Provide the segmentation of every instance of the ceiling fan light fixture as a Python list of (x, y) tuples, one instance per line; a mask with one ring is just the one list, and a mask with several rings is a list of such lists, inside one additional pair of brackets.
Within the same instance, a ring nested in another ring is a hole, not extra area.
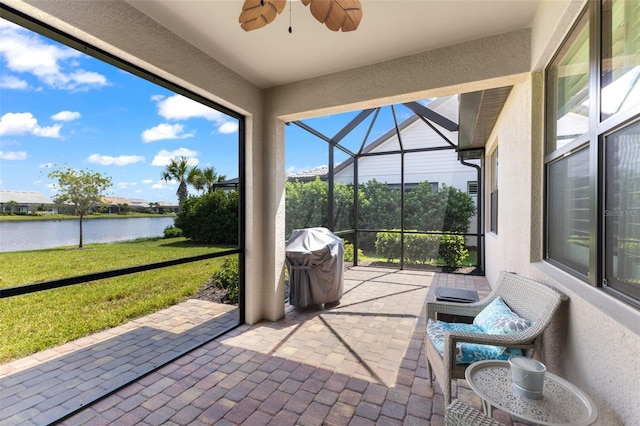
[(270, 23), (283, 11), (286, 4), (286, 0), (245, 0), (239, 19), (242, 28), (246, 31), (251, 31), (265, 26)]
[[(303, 5), (310, 7), (311, 12), (315, 19), (324, 24), (332, 31), (339, 31), (348, 32), (357, 29), (362, 18), (362, 10), (360, 0), (302, 0)], [(239, 19), (242, 28), (246, 31), (251, 31), (265, 26), (273, 21), (283, 10), (287, 0), (245, 0)]]
[(359, 0), (301, 0), (305, 6), (309, 5), (312, 15), (320, 22), (325, 24), (330, 30), (348, 32), (357, 29), (362, 18), (362, 8)]

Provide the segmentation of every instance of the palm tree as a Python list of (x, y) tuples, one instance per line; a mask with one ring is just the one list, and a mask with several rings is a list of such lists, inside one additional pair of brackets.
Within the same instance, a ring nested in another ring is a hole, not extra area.
[(175, 181), (179, 182), (179, 186), (176, 192), (177, 198), (178, 196), (179, 205), (182, 205), (183, 201), (188, 197), (188, 191), (187, 184), (193, 182), (197, 174), (197, 167), (189, 166), (187, 157), (181, 157), (177, 159), (171, 159), (170, 163), (168, 164), (162, 174), (162, 179), (166, 182)]
[(198, 175), (195, 180), (194, 185), (198, 190), (205, 191), (209, 194), (215, 190), (215, 184), (222, 181), (226, 180), (226, 175), (217, 175), (214, 167), (208, 167), (203, 170), (198, 170)]
[(12, 215), (14, 214), (14, 210), (18, 205), (17, 201), (13, 200), (11, 200), (6, 203), (10, 208), (10, 215)]

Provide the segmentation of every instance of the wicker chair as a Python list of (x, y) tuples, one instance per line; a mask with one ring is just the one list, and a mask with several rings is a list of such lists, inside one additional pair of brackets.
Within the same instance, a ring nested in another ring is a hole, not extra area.
[(465, 371), (469, 364), (456, 364), (456, 344), (464, 342), (499, 346), (522, 349), (525, 356), (533, 356), (536, 346), (540, 343), (543, 332), (550, 323), (560, 304), (567, 297), (553, 288), (516, 274), (502, 271), (499, 275), (498, 281), (493, 291), (483, 300), (468, 304), (441, 301), (427, 302), (426, 309), (426, 319), (437, 319), (437, 313), (474, 317), (486, 306), (496, 298), (501, 297), (511, 310), (521, 317), (531, 321), (534, 325), (521, 332), (509, 335), (484, 334), (459, 331), (446, 331), (443, 355), (439, 352), (426, 334), (427, 371), (430, 385), (432, 385), (432, 369), (443, 391), (445, 405), (451, 402), (451, 379), (465, 379)]
[(459, 400), (455, 399), (445, 410), (445, 426), (504, 426), (503, 424), (485, 415), (479, 411), (472, 408), (466, 404)]
[(498, 421), (486, 416), (476, 409), (470, 407), (466, 404), (458, 399), (454, 399), (452, 403), (448, 405), (444, 413), (444, 424), (447, 426), (505, 426)]

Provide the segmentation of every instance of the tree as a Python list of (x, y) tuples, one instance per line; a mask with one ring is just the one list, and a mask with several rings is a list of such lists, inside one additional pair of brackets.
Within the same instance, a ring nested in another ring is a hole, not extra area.
[(226, 180), (226, 175), (217, 175), (214, 167), (208, 167), (202, 170), (196, 167), (190, 176), (189, 183), (191, 183), (197, 190), (209, 193), (213, 192), (215, 189), (215, 184)]
[(95, 203), (99, 203), (106, 190), (112, 186), (111, 178), (102, 174), (88, 170), (78, 170), (69, 167), (55, 169), (48, 174), (49, 178), (58, 180), (55, 186), (57, 191), (56, 204), (70, 203), (74, 208), (75, 215), (79, 216), (79, 248), (83, 248), (83, 218), (90, 210)]
[(10, 208), (10, 215), (12, 215), (14, 214), (14, 210), (18, 205), (18, 204), (15, 200), (11, 200), (6, 203)]
[(293, 230), (307, 227), (328, 226), (328, 186), (327, 182), (323, 181), (317, 176), (314, 181), (308, 182), (302, 182), (298, 181), (290, 182), (286, 182), (285, 186), (286, 196), (286, 210), (285, 215), (286, 219), (285, 234), (287, 239)]
[(162, 174), (162, 180), (166, 182), (177, 181), (179, 184), (176, 194), (178, 198), (179, 206), (188, 198), (188, 191), (187, 184), (195, 182), (197, 179), (198, 174), (197, 167), (189, 165), (187, 157), (181, 157), (177, 159), (171, 159), (169, 164), (167, 164), (165, 169)]

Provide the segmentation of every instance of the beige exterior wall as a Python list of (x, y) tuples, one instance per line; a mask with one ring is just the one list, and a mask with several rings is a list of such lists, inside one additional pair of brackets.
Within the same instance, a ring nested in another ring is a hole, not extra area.
[(487, 276), (492, 283), (500, 269), (514, 271), (556, 286), (571, 298), (545, 342), (542, 356), (551, 368), (583, 388), (596, 402), (600, 411), (599, 425), (640, 424), (640, 413), (637, 398), (640, 393), (640, 313), (595, 289), (574, 279), (541, 261), (542, 229), (542, 77), (529, 71), (543, 69), (574, 21), (585, 0), (566, 2), (542, 1), (533, 29), (486, 38), (262, 91), (149, 19), (121, 0), (95, 1), (3, 0), (6, 4), (160, 76), (241, 113), (247, 117), (246, 175), (247, 231), (246, 251), (247, 275), (246, 321), (251, 324), (261, 319), (276, 320), (283, 315), (284, 235), (284, 121), (374, 106), (516, 84), (490, 141), (489, 153), (496, 142), (500, 144), (500, 196), (499, 235), (487, 237)]

